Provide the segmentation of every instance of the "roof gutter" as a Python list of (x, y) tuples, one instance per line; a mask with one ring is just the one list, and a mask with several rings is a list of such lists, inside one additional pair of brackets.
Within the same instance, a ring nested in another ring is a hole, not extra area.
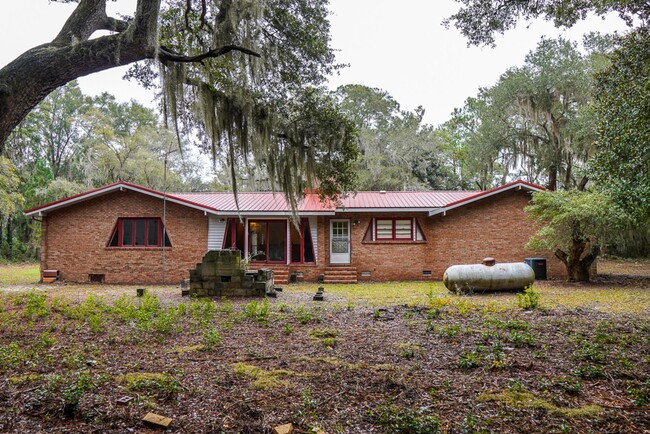
[(410, 208), (392, 208), (384, 207), (382, 208), (337, 208), (335, 213), (346, 213), (353, 212), (357, 213), (372, 212), (374, 213), (379, 212), (387, 213), (385, 212), (427, 212), (435, 207)]

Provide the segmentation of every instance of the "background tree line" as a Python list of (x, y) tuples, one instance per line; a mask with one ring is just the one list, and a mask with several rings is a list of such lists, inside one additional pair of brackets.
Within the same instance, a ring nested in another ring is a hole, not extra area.
[[(448, 121), (438, 127), (423, 123), (424, 109), (406, 110), (386, 91), (358, 84), (342, 86), (332, 93), (339, 108), (358, 130), (359, 157), (354, 167), (357, 190), (489, 189), (517, 178), (565, 190), (577, 189), (587, 179), (590, 161), (597, 149), (596, 113), (594, 104), (597, 75), (610, 65), (607, 55), (613, 44), (612, 38), (594, 34), (586, 37), (583, 49), (564, 39), (542, 40), (521, 65), (507, 70), (494, 85), (480, 89), (476, 96), (468, 98), (463, 107), (456, 109)], [(164, 126), (158, 113), (135, 102), (119, 103), (109, 94), (92, 97), (84, 96), (75, 81), (53, 92), (30, 113), (6, 143), (2, 169), (3, 188), (1, 227), (3, 257), (15, 259), (35, 258), (38, 253), (38, 226), (23, 217), (20, 211), (92, 188), (122, 180), (159, 190), (176, 191), (199, 190), (232, 190), (232, 180), (225, 150), (219, 152), (211, 175), (201, 174), (199, 157), (186, 143), (179, 144), (176, 134)], [(253, 168), (234, 172), (241, 191), (268, 190), (273, 187), (265, 170), (254, 165), (250, 157), (239, 155), (235, 166)], [(642, 255), (646, 253), (647, 239), (645, 225), (640, 228), (629, 226), (614, 248), (614, 253)], [(166, 176), (163, 171), (165, 158), (168, 163)], [(612, 220), (605, 218), (600, 229)]]
[[(303, 188), (317, 182), (328, 195), (351, 189), (489, 188), (519, 177), (565, 191), (561, 194), (537, 193), (529, 213), (546, 224), (547, 230), (531, 241), (531, 246), (550, 248), (566, 265), (572, 279), (583, 280), (591, 263), (606, 244), (626, 253), (646, 253), (650, 192), (649, 31), (650, 8), (646, 2), (548, 0), (529, 2), (458, 0), (463, 7), (446, 22), (457, 27), (472, 44), (494, 44), (494, 34), (508, 30), (521, 20), (544, 18), (567, 28), (590, 13), (601, 15), (616, 11), (632, 28), (626, 34), (607, 37), (589, 35), (582, 50), (565, 40), (542, 40), (520, 66), (507, 70), (495, 85), (482, 89), (453, 114), (450, 120), (439, 127), (423, 124), (423, 109), (404, 110), (387, 92), (360, 85), (343, 86), (330, 96), (321, 86), (326, 75), (337, 69), (328, 39), (327, 3), (303, 3), (291, 14), (284, 2), (256, 3), (202, 1), (200, 10), (189, 2), (140, 1), (133, 21), (106, 18), (104, 1), (83, 0), (53, 42), (27, 51), (0, 71), (3, 112), (0, 213), (3, 252), (11, 257), (33, 254), (35, 229), (21, 219), (16, 210), (88, 187), (124, 178), (160, 189), (161, 156), (172, 154), (173, 137), (162, 130), (155, 114), (135, 104), (116, 104), (109, 95), (89, 99), (69, 88), (69, 94), (52, 94), (26, 119), (25, 115), (46, 93), (42, 91), (60, 86), (88, 68), (109, 69), (117, 57), (103, 54), (114, 49), (116, 40), (131, 44), (119, 59), (151, 60), (136, 64), (129, 74), (150, 88), (161, 78), (163, 117), (180, 143), (194, 137), (203, 149), (211, 152), (218, 172), (211, 188), (260, 189), (279, 187), (295, 202)], [(109, 61), (99, 65), (81, 64), (73, 75), (39, 77), (24, 69), (28, 59), (58, 64), (87, 49)], [(170, 185), (197, 190), (206, 186), (200, 177), (188, 175), (187, 160), (181, 157), (170, 170)], [(91, 41), (93, 31), (109, 28), (116, 34)], [(26, 100), (20, 91), (26, 77), (35, 80)], [(159, 33), (152, 31), (156, 19), (162, 27)]]
[[(6, 141), (4, 153), (0, 160), (0, 183), (4, 194), (0, 201), (0, 236), (2, 257), (17, 260), (37, 258), (39, 246), (37, 223), (24, 217), (21, 211), (93, 188), (119, 181), (131, 182), (159, 190), (178, 191), (206, 188), (197, 167), (201, 166), (196, 156), (184, 151), (185, 145), (180, 148), (175, 135), (161, 125), (159, 117), (153, 110), (135, 102), (119, 103), (109, 94), (105, 93), (97, 97), (84, 96), (74, 81), (48, 95), (25, 119)], [(165, 158), (169, 169), (164, 174)]]

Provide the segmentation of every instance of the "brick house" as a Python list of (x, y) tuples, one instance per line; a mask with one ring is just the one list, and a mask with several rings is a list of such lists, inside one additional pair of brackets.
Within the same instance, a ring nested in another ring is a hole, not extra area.
[[(316, 281), (321, 273), (327, 282), (341, 282), (403, 280), (440, 280), (447, 267), (454, 264), (477, 263), (487, 256), (495, 257), (500, 262), (519, 262), (529, 256), (540, 256), (539, 252), (528, 252), (524, 246), (535, 228), (523, 210), (530, 200), (530, 193), (543, 188), (521, 180), (487, 191), (381, 192), (361, 192), (343, 199), (339, 206), (321, 204), (316, 194), (308, 194), (298, 207), (299, 228), (291, 222), (291, 209), (281, 193), (238, 193), (239, 211), (231, 193), (163, 193), (124, 182), (119, 182), (26, 211), (26, 215), (39, 219), (42, 226), (41, 269), (58, 269), (62, 279), (75, 282), (102, 281), (109, 283), (175, 283), (183, 279), (208, 250), (237, 248), (250, 258), (250, 268), (274, 268), (277, 281), (285, 281), (293, 274), (306, 281)], [(540, 255), (548, 257), (548, 275), (555, 278), (565, 274), (561, 264), (547, 254)]]

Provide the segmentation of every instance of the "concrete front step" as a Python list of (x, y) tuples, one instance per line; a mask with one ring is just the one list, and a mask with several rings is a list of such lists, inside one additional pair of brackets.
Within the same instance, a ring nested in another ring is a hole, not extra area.
[(356, 276), (357, 274), (356, 270), (328, 270), (323, 273), (327, 276), (333, 275), (342, 276), (348, 276), (346, 275)]
[(357, 271), (356, 267), (350, 266), (327, 266), (324, 272), (324, 284), (357, 284)]

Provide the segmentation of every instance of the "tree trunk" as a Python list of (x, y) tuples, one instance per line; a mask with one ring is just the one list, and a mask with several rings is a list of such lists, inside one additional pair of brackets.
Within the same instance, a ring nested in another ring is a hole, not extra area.
[[(157, 25), (160, 0), (138, 0), (135, 17), (129, 24), (107, 17), (105, 12), (106, 0), (81, 0), (59, 34), (52, 42), (38, 46), (27, 51), (0, 70), (0, 153), (10, 133), (33, 108), (53, 90), (79, 77), (148, 58), (155, 58), (157, 48)], [(103, 29), (121, 32), (93, 39), (89, 39), (94, 32)]]
[(567, 266), (568, 280), (571, 282), (590, 282), (590, 267), (585, 267), (580, 260), (571, 264), (571, 266)]
[(562, 261), (566, 268), (567, 272), (567, 278), (569, 282), (590, 282), (591, 266), (600, 253), (600, 246), (596, 245), (592, 245), (589, 253), (582, 258), (581, 257), (587, 246), (587, 242), (578, 242), (574, 241), (574, 243), (569, 254), (559, 249), (555, 252), (555, 256)]
[(7, 256), (9, 260), (13, 259), (13, 236), (12, 219), (10, 216), (7, 221), (6, 228), (7, 250)]
[(555, 191), (557, 187), (557, 183), (558, 169), (556, 165), (552, 165), (549, 169), (548, 180), (548, 189), (552, 191)]

